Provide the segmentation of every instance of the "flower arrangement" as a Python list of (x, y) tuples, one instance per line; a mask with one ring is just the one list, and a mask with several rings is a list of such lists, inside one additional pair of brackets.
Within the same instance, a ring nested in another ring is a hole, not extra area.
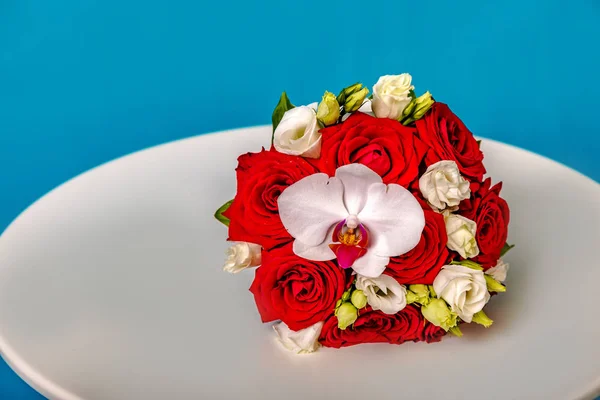
[(216, 212), (215, 217), (228, 227), (231, 244), (224, 270), (234, 273), (257, 266), (251, 290), (263, 322), (279, 321), (273, 326), (280, 341), (286, 348), (297, 353), (310, 353), (322, 346), (337, 348), (371, 342), (399, 344), (408, 341), (437, 342), (448, 333), (462, 337), (460, 325), (472, 322), (488, 327), (493, 323), (483, 310), (493, 294), (503, 292), (508, 265), (500, 259), (512, 247), (506, 243), (509, 218), (509, 206), (500, 196), (501, 184), (491, 185), (490, 178), (484, 179), (485, 169), (479, 143), (465, 125), (445, 104), (435, 101), (429, 92), (417, 97), (409, 74), (381, 76), (373, 88), (373, 94), (359, 83), (346, 87), (336, 95), (326, 91), (320, 102), (305, 106), (293, 106), (284, 91), (273, 113), (273, 133), (271, 149), (240, 155), (237, 170), (237, 195)]

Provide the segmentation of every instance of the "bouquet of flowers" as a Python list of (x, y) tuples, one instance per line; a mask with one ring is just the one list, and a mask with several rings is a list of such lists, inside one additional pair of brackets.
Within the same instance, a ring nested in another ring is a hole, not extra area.
[(492, 186), (490, 178), (484, 179), (485, 169), (479, 142), (447, 105), (436, 101), (429, 92), (416, 97), (411, 75), (406, 74), (381, 76), (369, 97), (369, 90), (359, 83), (346, 87), (336, 95), (326, 91), (320, 102), (305, 106), (293, 106), (284, 91), (272, 115), (273, 132), (271, 149), (240, 155), (237, 170), (237, 194), (216, 211), (215, 217), (228, 227), (231, 245), (224, 269), (232, 274), (258, 265), (250, 289), (263, 322), (279, 321), (273, 326), (280, 341), (286, 348), (297, 353), (310, 353), (322, 346), (338, 348), (363, 343), (382, 342), (400, 344), (409, 341), (437, 342), (448, 333), (461, 337), (461, 324), (474, 322), (487, 328), (493, 323), (483, 310), (492, 295), (506, 290), (503, 283), (509, 266), (500, 259), (512, 247), (506, 243), (509, 218), (508, 204), (500, 197), (501, 183)]

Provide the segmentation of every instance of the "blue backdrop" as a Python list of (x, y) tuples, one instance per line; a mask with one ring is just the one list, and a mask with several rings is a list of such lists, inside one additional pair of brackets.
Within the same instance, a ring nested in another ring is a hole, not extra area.
[[(215, 1), (205, 5), (203, 1), (101, 0), (0, 0), (0, 232), (29, 204), (60, 183), (105, 161), (155, 144), (221, 129), (269, 123), (271, 111), (281, 91), (285, 89), (295, 104), (305, 104), (319, 99), (324, 89), (335, 91), (358, 80), (371, 87), (379, 75), (411, 72), (418, 91), (430, 90), (438, 100), (447, 102), (476, 134), (504, 141), (546, 155), (599, 180), (598, 155), (600, 148), (599, 108), (600, 78), (600, 4), (597, 0), (564, 2), (556, 0), (534, 1), (524, 0), (443, 2), (439, 1), (304, 1)], [(38, 395), (14, 375), (6, 365), (0, 365), (0, 399), (36, 399)]]

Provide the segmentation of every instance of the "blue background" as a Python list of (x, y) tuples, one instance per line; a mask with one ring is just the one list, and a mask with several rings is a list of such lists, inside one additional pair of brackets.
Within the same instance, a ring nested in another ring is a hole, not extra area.
[[(600, 1), (523, 0), (442, 2), (438, 1), (262, 1), (215, 1), (208, 5), (198, 1), (78, 0), (0, 0), (0, 232), (29, 204), (60, 183), (103, 162), (152, 145), (215, 130), (269, 123), (271, 111), (281, 91), (286, 90), (295, 104), (305, 104), (319, 99), (324, 89), (337, 92), (342, 87), (360, 80), (371, 88), (380, 74), (412, 73), (418, 93), (430, 90), (438, 100), (448, 103), (476, 134), (521, 146), (563, 162), (598, 181), (600, 81)], [(0, 399), (35, 399), (40, 397), (5, 366), (0, 363)]]

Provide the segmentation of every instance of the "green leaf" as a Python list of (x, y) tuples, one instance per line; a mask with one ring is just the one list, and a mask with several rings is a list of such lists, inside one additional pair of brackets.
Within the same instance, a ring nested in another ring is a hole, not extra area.
[(507, 243), (506, 242), (502, 249), (500, 255), (500, 257), (503, 257), (509, 251), (516, 246), (514, 245), (510, 245)]
[(281, 96), (278, 103), (273, 112), (272, 117), (273, 133), (279, 124), (285, 112), (295, 107), (290, 101), (285, 91), (284, 91)]
[(484, 277), (486, 281), (487, 288), (489, 292), (498, 292), (496, 293), (506, 292), (506, 287), (501, 283), (489, 275), (485, 274)]
[(224, 212), (229, 209), (229, 208), (233, 202), (233, 200), (230, 200), (224, 204), (215, 212), (214, 217), (220, 222), (226, 226), (229, 226), (230, 222), (230, 219), (223, 215)]
[(416, 99), (417, 97), (415, 92), (413, 91), (415, 90), (411, 90), (409, 91), (409, 95), (412, 99)]
[(493, 320), (492, 320), (487, 316), (483, 310), (481, 310), (473, 315), (472, 322), (479, 324), (485, 327), (485, 328), (489, 328), (493, 323)]
[(449, 329), (448, 332), (454, 335), (454, 336), (461, 337), (464, 335), (458, 326), (456, 326)]
[(481, 146), (481, 142), (483, 141), (480, 140), (475, 141), (477, 142), (478, 147), (480, 147)]

